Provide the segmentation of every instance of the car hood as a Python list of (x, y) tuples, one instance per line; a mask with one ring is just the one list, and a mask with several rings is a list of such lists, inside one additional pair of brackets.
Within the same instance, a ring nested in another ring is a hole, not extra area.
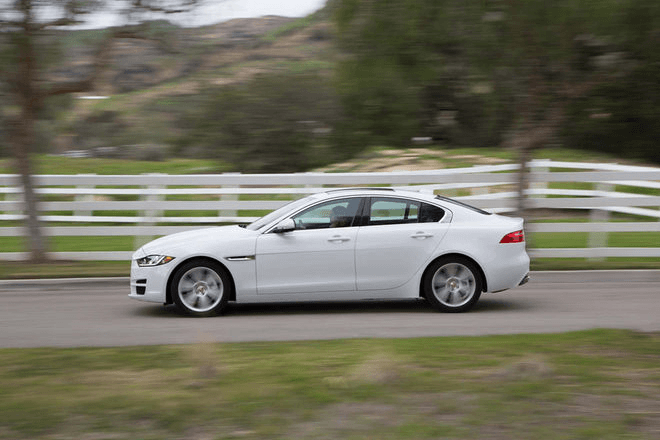
[(246, 229), (235, 225), (233, 226), (224, 226), (192, 230), (173, 234), (162, 237), (147, 243), (134, 254), (133, 258), (139, 258), (147, 255), (160, 254), (174, 256), (175, 257), (188, 252), (192, 249), (202, 249), (207, 245), (212, 237), (212, 242), (223, 242), (230, 243), (231, 241), (243, 239), (248, 236), (254, 236), (255, 232)]

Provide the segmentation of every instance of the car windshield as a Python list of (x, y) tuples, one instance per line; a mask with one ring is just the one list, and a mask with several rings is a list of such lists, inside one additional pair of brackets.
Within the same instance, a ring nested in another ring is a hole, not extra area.
[(246, 229), (257, 231), (268, 225), (273, 221), (304, 206), (319, 197), (318, 195), (311, 195), (306, 197), (293, 201), (281, 207), (246, 226)]

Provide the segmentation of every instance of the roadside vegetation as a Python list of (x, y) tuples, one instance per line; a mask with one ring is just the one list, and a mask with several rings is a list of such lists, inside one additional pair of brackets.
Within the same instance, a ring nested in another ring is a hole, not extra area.
[(534, 335), (428, 338), (397, 340), (351, 340), (269, 343), (220, 344), (203, 342), (182, 346), (155, 346), (126, 348), (0, 349), (0, 439), (96, 438), (131, 439), (183, 438), (196, 439), (341, 439), (364, 438), (401, 439), (540, 438), (549, 439), (657, 439), (660, 414), (659, 335), (615, 330), (595, 330), (557, 335)]
[[(299, 20), (279, 17), (239, 20), (193, 29), (182, 28), (164, 20), (150, 21), (131, 29), (131, 38), (124, 38), (90, 94), (102, 95), (107, 99), (81, 100), (76, 94), (60, 94), (47, 98), (34, 116), (34, 174), (102, 174), (332, 171), (336, 172), (455, 167), (518, 162), (526, 156), (562, 160), (656, 164), (660, 71), (657, 67), (660, 54), (657, 29), (660, 10), (657, 0), (604, 1), (560, 0), (552, 4), (536, 0), (515, 7), (498, 1), (467, 5), (461, 0), (413, 0), (406, 4), (390, 1), (329, 0), (323, 9)], [(46, 79), (67, 80), (87, 75), (96, 48), (108, 37), (108, 30), (58, 31), (37, 36), (37, 41), (48, 43), (35, 52), (37, 73)], [(35, 261), (36, 251), (93, 250), (106, 245), (108, 250), (131, 250), (136, 242), (129, 237), (64, 237), (38, 239), (34, 224), (28, 240), (0, 236), (0, 245), (6, 251), (30, 251)], [(535, 260), (532, 268), (656, 268), (659, 259), (635, 258), (588, 261), (568, 259)], [(17, 172), (9, 156), (10, 122), (18, 107), (1, 102), (0, 115), (0, 174)], [(587, 234), (530, 234), (530, 239), (537, 247), (584, 246)], [(657, 246), (657, 233), (644, 234), (610, 234), (608, 246)], [(8, 38), (0, 39), (0, 62), (8, 63), (16, 57), (16, 49)], [(0, 96), (12, 97), (12, 68), (0, 75)], [(71, 151), (97, 157), (71, 159), (47, 154)], [(569, 221), (586, 221), (588, 212), (572, 212)], [(631, 188), (626, 191), (656, 195), (658, 190)], [(577, 188), (554, 182), (550, 188)], [(413, 138), (424, 139), (423, 148), (417, 148)], [(45, 196), (42, 200), (69, 200), (58, 196)], [(457, 190), (447, 196), (467, 195), (467, 191)], [(9, 221), (2, 226), (18, 226), (19, 222)], [(596, 189), (588, 182), (579, 189)], [(75, 272), (76, 263), (62, 273)], [(126, 196), (121, 200), (138, 200), (137, 196)], [(36, 220), (36, 208), (29, 211)]]

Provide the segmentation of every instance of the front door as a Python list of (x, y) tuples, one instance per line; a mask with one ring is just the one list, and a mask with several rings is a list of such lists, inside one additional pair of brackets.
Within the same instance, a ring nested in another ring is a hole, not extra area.
[(318, 293), (336, 291), (356, 291), (355, 249), (358, 227), (353, 225), (362, 199), (358, 197), (352, 197), (323, 202), (292, 216), (296, 226), (295, 230), (283, 233), (266, 233), (258, 237), (256, 253), (257, 285), (258, 294), (279, 294)]

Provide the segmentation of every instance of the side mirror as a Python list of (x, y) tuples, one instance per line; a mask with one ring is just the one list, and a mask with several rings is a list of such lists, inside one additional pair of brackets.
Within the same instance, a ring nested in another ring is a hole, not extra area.
[(277, 233), (283, 233), (295, 230), (296, 226), (294, 220), (290, 218), (284, 220), (279, 223), (273, 228), (272, 232)]

